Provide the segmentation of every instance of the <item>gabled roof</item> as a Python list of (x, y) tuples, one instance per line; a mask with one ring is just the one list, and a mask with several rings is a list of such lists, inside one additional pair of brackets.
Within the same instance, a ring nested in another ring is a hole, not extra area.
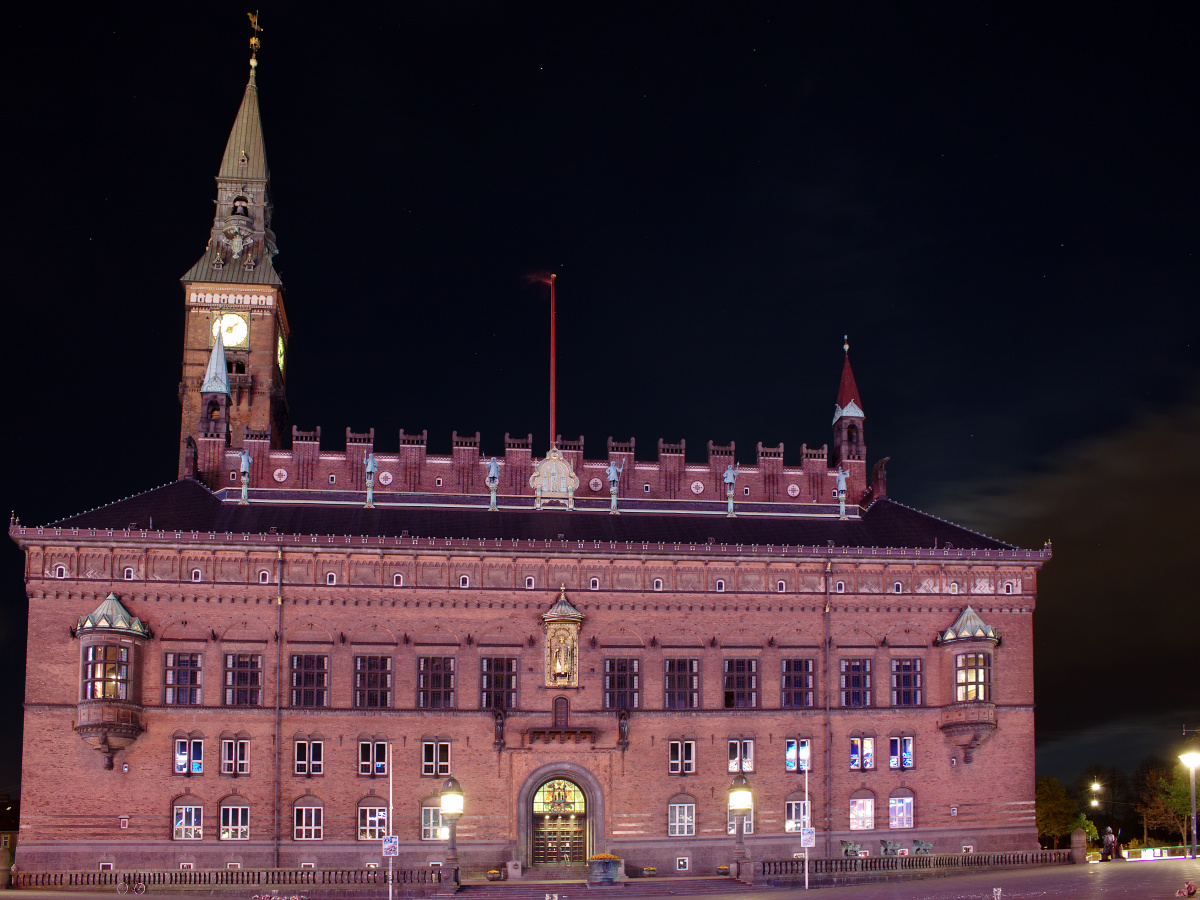
[(947, 643), (960, 640), (990, 640), (994, 642), (998, 640), (998, 636), (993, 628), (982, 621), (978, 614), (968, 605), (949, 628), (940, 635), (941, 643)]
[(97, 630), (117, 631), (148, 638), (150, 633), (148, 627), (139, 619), (131, 615), (113, 593), (109, 594), (93, 613), (79, 618), (77, 625), (77, 632)]
[(213, 393), (230, 394), (227, 369), (227, 364), (223, 339), (223, 329), (218, 328), (217, 333), (201, 388), (201, 393)]

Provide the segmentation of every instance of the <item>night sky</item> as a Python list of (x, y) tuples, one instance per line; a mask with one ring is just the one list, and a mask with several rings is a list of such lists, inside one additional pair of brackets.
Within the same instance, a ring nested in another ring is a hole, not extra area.
[[(431, 452), (449, 452), (452, 431), (481, 432), (484, 452), (502, 454), (505, 431), (547, 444), (548, 300), (527, 273), (558, 272), (559, 431), (603, 457), (606, 437), (636, 438), (639, 457), (655, 458), (657, 439), (687, 440), (689, 459), (703, 461), (707, 441), (736, 442), (739, 461), (753, 463), (756, 443), (785, 444), (788, 463), (829, 441), (845, 333), (862, 397), (869, 464), (886, 455), (892, 498), (1026, 548), (1054, 540), (1036, 611), (1038, 773), (1069, 777), (1094, 762), (1131, 771), (1146, 752), (1175, 756), (1182, 726), (1200, 727), (1196, 567), (1200, 409), (1196, 25), (1185, 4), (475, 3), (430, 1), (375, 8), (290, 3), (264, 10), (258, 83), (291, 325), (288, 398), (296, 426), (323, 429), (325, 449), (341, 450), (343, 429), (376, 429), (378, 450), (395, 451), (399, 429), (428, 432)], [(218, 164), (249, 73), (245, 5), (113, 6), (9, 21), (8, 237), (4, 257), (8, 455), (2, 501), (27, 524), (44, 524), (167, 482), (176, 474), (183, 305), (178, 279), (205, 251)], [(0, 712), (18, 720), (26, 613), (19, 552), (4, 542), (0, 650), (10, 686)], [(19, 781), (19, 729), (0, 741), (0, 792)]]

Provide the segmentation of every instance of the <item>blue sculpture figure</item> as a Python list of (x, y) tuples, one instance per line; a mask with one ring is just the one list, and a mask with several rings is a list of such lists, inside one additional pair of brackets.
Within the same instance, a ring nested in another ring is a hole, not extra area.
[(237, 454), (240, 460), (240, 474), (244, 476), (249, 474), (250, 468), (250, 464), (253, 460), (252, 456), (246, 449), (242, 449)]
[(610, 462), (606, 469), (606, 477), (611, 487), (615, 489), (619, 483), (620, 477), (623, 472), (623, 464), (618, 468), (614, 462), (610, 460)]
[(727, 487), (727, 489), (731, 490), (735, 484), (740, 467), (740, 463), (736, 466), (731, 464), (727, 467), (724, 473), (723, 478), (724, 483)]
[(844, 493), (847, 488), (847, 480), (850, 473), (849, 470), (845, 470), (840, 467), (836, 470), (837, 486), (837, 491), (840, 493)]
[(499, 478), (499, 467), (497, 458), (494, 456), (486, 463), (487, 471), (486, 478), (488, 482), (498, 482)]
[(366, 473), (373, 481), (373, 477), (378, 469), (378, 465), (374, 456), (373, 451), (369, 453), (365, 453), (364, 460)]

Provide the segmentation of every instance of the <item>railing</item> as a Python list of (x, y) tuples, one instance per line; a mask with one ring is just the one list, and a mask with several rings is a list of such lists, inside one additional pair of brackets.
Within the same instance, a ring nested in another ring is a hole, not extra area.
[[(1048, 850), (926, 855), (818, 858), (809, 860), (808, 871), (811, 876), (884, 873), (941, 869), (967, 869), (1070, 864), (1070, 850)], [(778, 878), (803, 877), (805, 861), (801, 859), (767, 860), (753, 863), (755, 880)]]
[[(123, 882), (142, 883), (151, 888), (182, 887), (344, 885), (387, 885), (389, 872), (385, 869), (195, 869), (139, 871), (116, 871), (15, 872), (13, 876), (13, 888), (73, 888), (114, 887)], [(435, 885), (441, 883), (441, 870), (433, 868), (395, 869), (392, 874), (394, 884), (421, 885)]]

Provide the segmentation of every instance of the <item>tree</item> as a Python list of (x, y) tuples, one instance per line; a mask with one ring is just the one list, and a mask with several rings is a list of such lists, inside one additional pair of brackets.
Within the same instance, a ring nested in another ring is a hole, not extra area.
[(1096, 825), (1081, 812), (1069, 825), (1069, 829), (1072, 834), (1077, 829), (1083, 829), (1087, 839), (1093, 841), (1099, 839), (1099, 833)]
[(1187, 771), (1181, 764), (1171, 772), (1158, 772), (1153, 779), (1148, 779), (1147, 791), (1139, 805), (1139, 811), (1150, 827), (1163, 827), (1180, 834), (1181, 843), (1187, 843), (1187, 833), (1190, 822), (1190, 786)]
[(1056, 777), (1044, 776), (1038, 780), (1036, 788), (1036, 821), (1039, 835), (1044, 835), (1052, 839), (1054, 848), (1057, 848), (1059, 838), (1072, 832), (1075, 826), (1074, 818), (1078, 812), (1078, 804), (1068, 796), (1066, 789)]

